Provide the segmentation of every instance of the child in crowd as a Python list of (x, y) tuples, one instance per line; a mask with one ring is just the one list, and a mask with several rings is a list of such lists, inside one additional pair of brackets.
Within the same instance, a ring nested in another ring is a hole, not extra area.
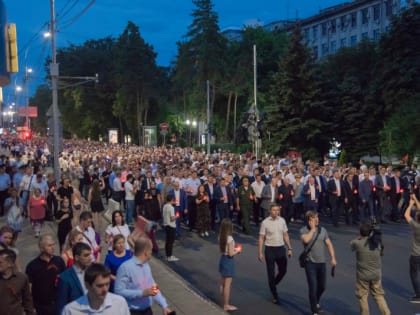
[(238, 309), (237, 307), (229, 304), (230, 294), (230, 289), (233, 278), (235, 271), (235, 269), (233, 257), (241, 252), (241, 248), (235, 248), (235, 242), (232, 235), (233, 233), (233, 225), (230, 219), (226, 218), (221, 221), (219, 236), (219, 246), (221, 253), (219, 264), (219, 271), (221, 275), (220, 286), (220, 292), (222, 301), (223, 309), (226, 311), (234, 311)]

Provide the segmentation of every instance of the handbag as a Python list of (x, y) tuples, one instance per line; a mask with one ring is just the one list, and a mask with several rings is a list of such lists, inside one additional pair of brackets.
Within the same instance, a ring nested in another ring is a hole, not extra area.
[(308, 256), (318, 238), (319, 235), (321, 231), (321, 227), (318, 227), (318, 231), (315, 238), (311, 244), (299, 255), (299, 264), (301, 268), (305, 268), (306, 264), (306, 263), (308, 260)]

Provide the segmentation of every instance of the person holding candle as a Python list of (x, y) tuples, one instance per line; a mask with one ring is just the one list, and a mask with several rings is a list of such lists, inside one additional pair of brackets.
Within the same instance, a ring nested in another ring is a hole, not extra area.
[(171, 195), (167, 195), (165, 204), (163, 208), (163, 224), (165, 231), (166, 236), (165, 245), (165, 250), (168, 263), (180, 260), (172, 254), (173, 250), (173, 244), (175, 239), (176, 227), (176, 219), (177, 219), (174, 208), (172, 204), (173, 200)]
[(164, 315), (168, 315), (171, 311), (165, 298), (157, 287), (148, 262), (152, 256), (152, 243), (147, 236), (141, 236), (135, 240), (134, 251), (134, 257), (123, 263), (118, 270), (115, 285), (115, 293), (124, 297), (128, 304), (131, 314), (145, 314), (150, 315), (153, 314), (151, 307), (154, 300), (162, 309)]
[[(258, 258), (261, 263), (265, 260), (266, 264), (269, 287), (273, 298), (273, 303), (277, 304), (279, 303), (279, 299), (276, 286), (280, 283), (287, 271), (287, 257), (292, 257), (292, 248), (290, 239), (288, 233), (288, 229), (285, 220), (280, 215), (280, 206), (276, 204), (271, 204), (270, 209), (270, 216), (262, 221), (259, 234), (258, 251)], [(275, 265), (277, 265), (278, 271), (277, 275), (275, 275)], [(287, 246), (287, 252), (285, 246)]]
[(250, 214), (252, 210), (255, 199), (255, 193), (253, 189), (250, 185), (248, 177), (242, 177), (242, 185), (238, 189), (237, 197), (236, 198), (236, 202), (237, 210), (241, 213), (242, 217), (241, 221), (243, 229), (244, 234), (249, 235), (250, 233), (250, 224), (249, 220), (250, 218)]
[(45, 197), (41, 196), (41, 191), (38, 187), (33, 190), (33, 194), (30, 198), (29, 203), (29, 215), (32, 227), (35, 233), (35, 237), (39, 237), (45, 219), (46, 213), (46, 202)]
[(180, 236), (180, 223), (184, 216), (185, 215), (187, 215), (188, 211), (187, 207), (188, 203), (187, 199), (187, 195), (184, 189), (179, 187), (181, 186), (179, 181), (174, 181), (173, 184), (173, 189), (171, 189), (168, 193), (169, 196), (171, 196), (176, 215), (177, 215), (176, 222), (176, 236)]
[(210, 214), (209, 203), (210, 199), (205, 189), (204, 185), (200, 185), (197, 190), (196, 202), (197, 212), (197, 221), (196, 225), (199, 233), (201, 237), (208, 237), (210, 229)]
[(221, 252), (221, 256), (219, 262), (219, 271), (221, 275), (220, 286), (220, 292), (222, 301), (223, 309), (226, 311), (234, 311), (238, 309), (237, 307), (229, 304), (230, 295), (230, 291), (231, 285), (235, 271), (235, 269), (233, 257), (241, 252), (242, 248), (240, 247), (235, 247), (235, 242), (232, 235), (233, 231), (233, 225), (230, 219), (226, 218), (221, 221), (219, 236), (219, 247)]

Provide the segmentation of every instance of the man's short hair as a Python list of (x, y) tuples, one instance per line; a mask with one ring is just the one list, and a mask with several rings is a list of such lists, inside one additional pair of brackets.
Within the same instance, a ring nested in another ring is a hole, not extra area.
[(91, 247), (85, 243), (79, 242), (74, 245), (72, 249), (73, 257), (80, 256), (81, 256), (82, 252), (86, 250), (89, 251), (91, 251)]
[(134, 249), (134, 253), (136, 256), (143, 253), (148, 249), (152, 248), (152, 244), (150, 239), (149, 238), (145, 236), (142, 236), (135, 240)]
[(360, 226), (360, 235), (364, 237), (370, 236), (369, 235), (371, 231), (371, 225), (366, 223)]
[(83, 211), (80, 215), (80, 221), (85, 221), (89, 219), (92, 219), (93, 217), (91, 212), (89, 211)]
[(7, 249), (4, 249), (0, 250), (0, 256), (4, 256), (4, 257), (9, 263), (14, 264), (15, 264), (16, 260), (16, 255), (15, 251), (5, 248)]
[(43, 234), (45, 235), (41, 235), (39, 239), (38, 245), (40, 249), (43, 249), (45, 241), (50, 239), (54, 241), (54, 237), (52, 235), (48, 234)]
[(111, 272), (107, 267), (102, 264), (98, 263), (93, 263), (86, 269), (84, 277), (84, 281), (90, 285), (92, 285), (98, 276), (102, 276), (102, 277), (106, 278), (111, 276)]

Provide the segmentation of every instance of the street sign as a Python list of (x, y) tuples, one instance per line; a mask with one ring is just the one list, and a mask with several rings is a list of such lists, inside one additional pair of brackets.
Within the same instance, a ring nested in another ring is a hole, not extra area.
[(164, 122), (162, 123), (161, 123), (160, 127), (162, 131), (165, 130), (167, 130), (169, 127), (168, 123)]
[(168, 130), (166, 129), (161, 129), (160, 133), (162, 136), (166, 136), (168, 132)]

